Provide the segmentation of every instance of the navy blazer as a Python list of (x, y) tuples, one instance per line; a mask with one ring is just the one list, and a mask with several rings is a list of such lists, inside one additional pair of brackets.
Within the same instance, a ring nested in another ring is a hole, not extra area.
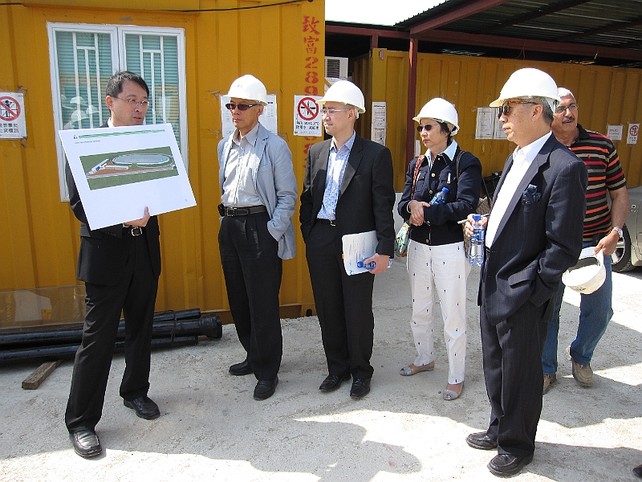
[[(440, 245), (463, 241), (463, 233), (458, 221), (464, 219), (477, 208), (482, 184), (482, 170), (481, 163), (478, 158), (469, 152), (463, 151), (458, 145), (454, 159), (450, 159), (443, 153), (435, 157), (432, 168), (428, 168), (428, 160), (423, 156), (414, 159), (409, 163), (403, 192), (398, 204), (398, 212), (407, 223), (410, 217), (407, 207), (411, 200), (429, 202), (435, 194), (445, 187), (449, 188), (446, 204), (433, 206), (424, 209), (424, 218), (426, 222), (420, 226), (413, 226), (410, 232), (410, 238), (423, 244)], [(415, 191), (412, 200), (410, 195), (415, 167), (419, 158), (423, 161), (418, 174)], [(455, 159), (461, 153), (458, 173)]]
[[(388, 148), (372, 141), (364, 139), (357, 135), (349, 156), (341, 186), (336, 208), (336, 222), (339, 235), (364, 232), (376, 230), (378, 242), (376, 252), (383, 255), (394, 256), (394, 221), (392, 212), (395, 200), (393, 181), (392, 157)], [(328, 159), (332, 140), (331, 139), (310, 146), (307, 157), (305, 177), (303, 186), (299, 219), (304, 240), (306, 240), (316, 220), (322, 204), (325, 188)]]
[[(585, 208), (585, 193), (587, 185), (587, 172), (583, 162), (551, 135), (533, 161), (515, 193), (499, 226), (489, 253), (482, 268), (478, 301), (489, 322), (495, 325), (508, 318), (529, 302), (536, 306), (542, 306), (550, 300), (558, 288), (563, 272), (576, 263), (582, 248), (582, 237)], [(505, 178), (512, 164), (512, 155), (506, 162), (496, 192), (500, 193)]]

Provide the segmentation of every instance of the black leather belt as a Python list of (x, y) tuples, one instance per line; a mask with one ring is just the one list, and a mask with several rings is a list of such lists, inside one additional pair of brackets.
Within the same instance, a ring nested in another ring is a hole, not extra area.
[(219, 214), (222, 216), (228, 216), (232, 217), (237, 216), (245, 216), (255, 214), (263, 213), (267, 212), (266, 206), (238, 207), (227, 207), (221, 204), (218, 206)]
[(337, 220), (332, 220), (321, 218), (317, 218), (317, 222), (320, 222), (324, 224), (328, 224), (330, 226), (335, 227), (337, 226), (336, 221)]

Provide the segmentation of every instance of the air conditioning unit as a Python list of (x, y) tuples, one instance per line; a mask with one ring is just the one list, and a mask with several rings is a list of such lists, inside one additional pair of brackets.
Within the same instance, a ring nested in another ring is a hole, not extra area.
[(332, 79), (334, 80), (339, 79), (348, 80), (348, 58), (340, 57), (325, 57), (325, 77), (328, 79)]

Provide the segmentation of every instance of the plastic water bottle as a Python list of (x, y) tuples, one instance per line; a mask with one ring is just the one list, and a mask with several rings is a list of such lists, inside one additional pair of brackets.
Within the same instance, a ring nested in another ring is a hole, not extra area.
[[(363, 260), (357, 262), (357, 267), (360, 268), (366, 268), (367, 270), (371, 270), (375, 268), (376, 267), (376, 263), (377, 262), (373, 261), (367, 263)], [(392, 265), (392, 259), (389, 259), (388, 266), (389, 269)]]
[(485, 227), (481, 225), (482, 214), (473, 214), (473, 232), (469, 241), (469, 247), (468, 260), (471, 265), (479, 266), (483, 265), (485, 249)]
[(449, 191), (448, 187), (444, 186), (441, 191), (434, 195), (434, 197), (430, 200), (429, 204), (431, 205), (444, 204), (446, 203), (446, 199)]

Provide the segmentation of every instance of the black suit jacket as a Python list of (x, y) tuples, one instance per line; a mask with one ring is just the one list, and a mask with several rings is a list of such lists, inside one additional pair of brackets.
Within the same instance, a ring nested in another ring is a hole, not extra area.
[[(70, 199), (70, 206), (76, 218), (80, 220), (80, 230), (81, 242), (77, 270), (77, 278), (83, 281), (95, 284), (112, 286), (117, 284), (121, 278), (127, 258), (126, 241), (123, 237), (123, 225), (110, 226), (95, 230), (91, 230), (70, 169), (67, 163), (66, 168), (66, 178)], [(147, 243), (153, 274), (158, 278), (161, 270), (161, 263), (158, 220), (156, 216), (151, 216), (145, 229), (145, 238)]]
[[(379, 144), (356, 136), (347, 163), (336, 208), (336, 222), (339, 235), (364, 232), (376, 230), (378, 242), (376, 252), (390, 257), (394, 256), (394, 223), (392, 214), (395, 198), (392, 179), (393, 179), (392, 158), (389, 149)], [(326, 175), (331, 139), (311, 146), (308, 152), (305, 177), (301, 197), (300, 220), (303, 237), (305, 241), (315, 223), (322, 204), (326, 183)]]
[[(478, 300), (488, 321), (495, 325), (511, 316), (528, 302), (540, 307), (549, 301), (558, 288), (563, 272), (577, 262), (582, 246), (583, 223), (585, 212), (585, 194), (587, 183), (587, 173), (583, 162), (551, 135), (533, 161), (515, 193), (499, 226), (483, 271)], [(501, 192), (504, 180), (512, 164), (512, 155), (504, 167), (496, 193)], [(525, 192), (530, 184), (535, 187), (530, 194)]]

